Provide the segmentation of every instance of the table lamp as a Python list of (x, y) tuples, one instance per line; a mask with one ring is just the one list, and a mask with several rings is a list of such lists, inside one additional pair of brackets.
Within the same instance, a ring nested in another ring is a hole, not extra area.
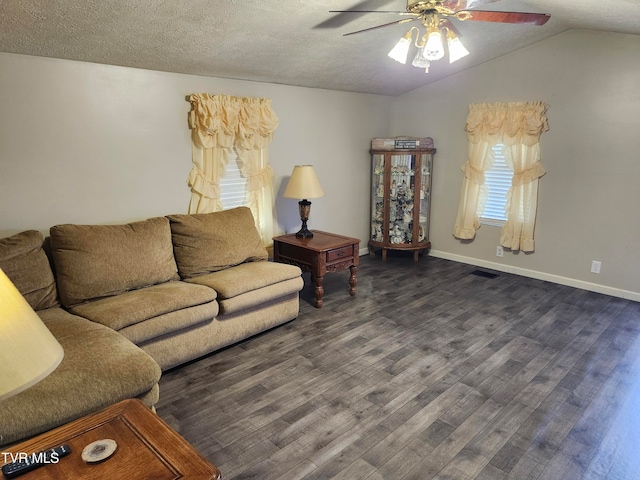
[(62, 347), (2, 270), (0, 268), (0, 401), (10, 397), (32, 386), (47, 376), (56, 369), (65, 355)]
[(313, 233), (307, 229), (307, 222), (309, 217), (311, 202), (308, 201), (309, 198), (319, 198), (325, 195), (314, 169), (312, 165), (296, 165), (292, 173), (283, 195), (286, 198), (292, 198), (301, 199), (299, 202), (299, 211), (302, 223), (302, 228), (296, 233), (296, 237), (301, 238), (313, 238)]

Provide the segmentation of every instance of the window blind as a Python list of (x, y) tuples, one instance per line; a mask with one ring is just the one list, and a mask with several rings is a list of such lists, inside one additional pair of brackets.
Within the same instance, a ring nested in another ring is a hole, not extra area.
[(506, 196), (511, 186), (513, 174), (512, 170), (507, 165), (505, 155), (508, 155), (508, 149), (504, 149), (502, 143), (492, 147), (494, 158), (493, 168), (485, 173), (485, 182), (488, 187), (488, 197), (484, 212), (481, 217), (481, 223), (491, 225), (503, 226), (507, 219), (505, 211), (506, 205)]
[(235, 157), (235, 155), (227, 164), (224, 177), (220, 180), (221, 200), (224, 210), (246, 205), (246, 193), (247, 179), (242, 176)]

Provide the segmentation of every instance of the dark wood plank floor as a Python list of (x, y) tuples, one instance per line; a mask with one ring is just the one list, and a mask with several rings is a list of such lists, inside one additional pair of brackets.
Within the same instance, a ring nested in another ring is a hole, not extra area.
[(157, 413), (222, 470), (224, 479), (332, 479), (572, 480), (640, 480), (640, 303), (503, 273), (492, 279), (472, 274), (475, 267), (430, 257), (415, 263), (409, 258), (392, 257), (384, 264), (379, 257), (362, 257), (358, 275), (358, 295), (348, 296), (348, 271), (326, 275), (324, 308), (315, 310), (309, 277), (306, 273), (299, 319), (197, 361), (164, 373)]

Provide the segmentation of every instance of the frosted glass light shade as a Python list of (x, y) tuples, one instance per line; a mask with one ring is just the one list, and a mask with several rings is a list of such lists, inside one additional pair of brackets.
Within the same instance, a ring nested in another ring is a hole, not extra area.
[(3, 271), (0, 269), (0, 401), (18, 393), (32, 386), (47, 376), (56, 369), (65, 354), (62, 347), (22, 296)]
[(452, 38), (448, 37), (448, 43), (449, 55), (450, 63), (452, 63), (470, 54), (469, 52), (464, 46), (457, 36)]
[(409, 50), (411, 45), (412, 39), (412, 28), (399, 40), (393, 48), (388, 54), (389, 57), (402, 64), (406, 64)]
[(426, 59), (430, 61), (434, 61), (438, 60), (444, 56), (444, 48), (440, 31), (436, 28), (429, 31), (428, 35), (428, 39), (424, 48), (424, 52), (423, 54)]
[(295, 166), (283, 195), (285, 198), (306, 199), (323, 197), (325, 195), (315, 171), (312, 165), (299, 165)]
[(429, 60), (425, 57), (424, 56), (424, 50), (423, 48), (419, 48), (411, 64), (415, 67), (429, 69), (427, 68), (431, 65), (430, 64)]

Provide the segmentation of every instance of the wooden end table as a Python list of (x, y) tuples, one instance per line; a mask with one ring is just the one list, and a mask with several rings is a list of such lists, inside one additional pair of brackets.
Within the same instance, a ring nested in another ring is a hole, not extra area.
[(335, 234), (313, 230), (313, 238), (299, 238), (292, 234), (274, 237), (274, 261), (299, 266), (302, 270), (311, 272), (311, 278), (315, 285), (315, 308), (321, 308), (323, 303), (322, 297), (324, 293), (323, 280), (326, 273), (350, 269), (349, 292), (353, 297), (356, 293), (357, 279), (357, 267), (359, 263), (359, 246), (360, 240)]
[[(58, 463), (50, 463), (19, 476), (20, 480), (78, 479), (89, 480), (109, 480), (118, 479), (141, 480), (172, 480), (177, 479), (220, 480), (220, 471), (207, 461), (184, 439), (173, 430), (159, 417), (139, 400), (130, 399), (113, 405), (102, 411), (74, 421), (9, 448), (5, 452), (30, 454), (65, 444), (70, 445), (71, 453), (61, 458)], [(81, 459), (82, 449), (91, 442), (107, 438), (115, 440), (118, 446), (114, 454), (100, 463), (88, 464)], [(10, 461), (5, 462), (0, 455), (0, 466)]]

